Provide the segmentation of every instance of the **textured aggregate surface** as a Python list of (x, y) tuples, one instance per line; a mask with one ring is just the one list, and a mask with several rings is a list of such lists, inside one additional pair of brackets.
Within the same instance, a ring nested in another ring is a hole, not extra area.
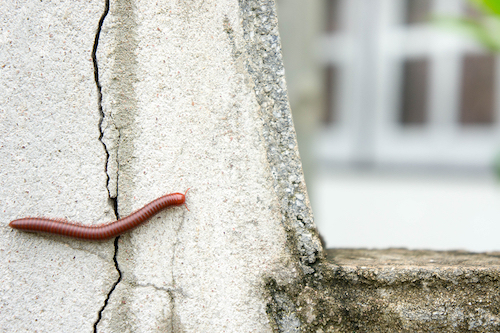
[(0, 12), (9, 15), (1, 15), (0, 22), (0, 270), (0, 332), (92, 332), (100, 310), (118, 274), (113, 263), (114, 243), (88, 244), (55, 236), (42, 236), (13, 230), (7, 225), (11, 220), (28, 216), (45, 216), (80, 221), (85, 224), (110, 222), (115, 219), (113, 208), (108, 202), (105, 167), (106, 155), (100, 140), (98, 100), (91, 55), (97, 26), (104, 7), (104, 1), (83, 2), (0, 1)]

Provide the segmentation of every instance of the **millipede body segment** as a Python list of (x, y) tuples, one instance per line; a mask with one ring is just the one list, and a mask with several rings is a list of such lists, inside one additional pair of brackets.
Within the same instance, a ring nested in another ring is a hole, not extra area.
[(112, 238), (137, 227), (145, 222), (162, 210), (174, 206), (185, 205), (185, 197), (185, 193), (174, 193), (165, 195), (147, 204), (142, 208), (129, 215), (114, 222), (92, 226), (85, 226), (61, 220), (39, 217), (30, 217), (13, 220), (9, 224), (10, 227), (20, 230), (31, 232), (40, 232), (61, 235), (74, 238), (88, 240), (104, 240)]

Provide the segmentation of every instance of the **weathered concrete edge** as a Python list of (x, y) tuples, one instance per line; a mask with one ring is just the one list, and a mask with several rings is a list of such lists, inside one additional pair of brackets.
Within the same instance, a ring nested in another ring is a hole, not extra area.
[(314, 273), (313, 265), (322, 255), (322, 249), (317, 230), (315, 226), (304, 179), (286, 87), (285, 75), (278, 29), (278, 22), (274, 0), (260, 0), (244, 1), (239, 1), (248, 58), (246, 64), (248, 73), (252, 76), (254, 83), (254, 89), (260, 106), (264, 124), (263, 134), (267, 148), (267, 156), (274, 182), (274, 188), (281, 202), (282, 223), (290, 234), (288, 240), (294, 244), (293, 252), (299, 256), (304, 274)]
[(292, 299), (296, 302), (300, 318), (307, 318), (307, 329), (303, 332), (350, 332), (355, 331), (378, 332), (497, 332), (500, 326), (500, 298), (499, 294), (500, 268), (500, 257), (498, 253), (470, 253), (463, 251), (440, 251), (393, 249), (381, 250), (352, 249), (330, 249), (323, 272), (322, 288), (306, 287), (300, 291), (301, 295), (293, 295)]
[(239, 0), (240, 12), (247, 56), (246, 69), (253, 80), (255, 93), (260, 107), (264, 125), (263, 132), (271, 174), (274, 180), (274, 188), (279, 199), (283, 226), (287, 233), (287, 245), (292, 256), (296, 257), (302, 272), (301, 277), (287, 286), (279, 286), (274, 277), (264, 277), (268, 301), (267, 311), (273, 330), (281, 332), (300, 332), (304, 320), (299, 318), (294, 302), (285, 291), (289, 289), (301, 289), (310, 284), (304, 281), (322, 279), (317, 267), (324, 257), (323, 251), (314, 220), (305, 184), (287, 92), (276, 8), (274, 0), (253, 0), (247, 1)]
[[(317, 271), (316, 276), (306, 275), (289, 284), (281, 284), (269, 278), (268, 289), (274, 301), (268, 305), (270, 319), (274, 320), (275, 330), (279, 332), (386, 332), (496, 332), (500, 326), (499, 309), (500, 254), (496, 253), (469, 253), (453, 251), (442, 252), (395, 249), (381, 250), (341, 249), (329, 249), (326, 260), (322, 259), (316, 267)], [(296, 319), (297, 325), (293, 326), (292, 318)]]

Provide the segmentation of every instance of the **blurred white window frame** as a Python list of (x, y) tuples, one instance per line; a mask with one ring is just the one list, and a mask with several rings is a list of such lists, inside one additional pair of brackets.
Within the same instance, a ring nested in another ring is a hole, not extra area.
[[(319, 39), (319, 53), (324, 66), (332, 65), (336, 68), (337, 78), (335, 97), (335, 121), (324, 126), (317, 141), (316, 153), (320, 161), (332, 164), (347, 164), (358, 163), (382, 167), (387, 166), (434, 167), (480, 169), (488, 169), (500, 148), (500, 104), (497, 99), (500, 94), (500, 59), (496, 58), (495, 81), (494, 121), (487, 125), (464, 125), (459, 122), (463, 57), (467, 54), (485, 52), (472, 41), (429, 24), (404, 25), (404, 20), (406, 0), (338, 0), (342, 28), (326, 34)], [(427, 122), (417, 125), (403, 125), (399, 118), (402, 89), (402, 63), (406, 60), (423, 58), (428, 60)], [(465, 12), (465, 0), (431, 0), (431, 13), (458, 16)]]

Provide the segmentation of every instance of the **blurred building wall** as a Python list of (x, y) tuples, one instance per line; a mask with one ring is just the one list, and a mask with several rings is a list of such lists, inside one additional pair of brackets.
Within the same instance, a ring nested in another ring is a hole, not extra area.
[[(494, 222), (500, 220), (500, 198), (491, 167), (500, 147), (500, 69), (498, 56), (488, 53), (473, 41), (429, 23), (429, 17), (443, 15), (475, 17), (479, 14), (463, 0), (278, 0), (278, 12), (289, 95), (309, 192), (318, 225), (329, 246), (362, 246), (377, 247), (402, 246), (439, 248), (494, 249), (496, 242), (489, 235), (500, 230)], [(429, 243), (425, 237), (435, 232), (445, 235)], [(412, 198), (413, 206), (406, 205), (408, 198)], [(399, 233), (390, 233), (397, 224)], [(362, 237), (363, 231), (370, 230), (367, 237)], [(406, 217), (401, 207), (408, 207)], [(466, 230), (481, 230), (480, 234)], [(458, 205), (451, 215), (450, 208)], [(373, 230), (370, 220), (377, 226)]]
[(313, 181), (310, 177), (314, 172), (314, 163), (313, 148), (314, 138), (313, 134), (320, 126), (321, 118), (325, 108), (324, 102), (325, 98), (323, 76), (324, 65), (319, 61), (318, 52), (318, 38), (324, 32), (325, 18), (324, 12), (326, 4), (325, 0), (277, 0), (280, 33), (281, 37), (289, 98), (293, 114), (295, 128), (297, 133), (300, 153), (308, 188), (312, 186)]

